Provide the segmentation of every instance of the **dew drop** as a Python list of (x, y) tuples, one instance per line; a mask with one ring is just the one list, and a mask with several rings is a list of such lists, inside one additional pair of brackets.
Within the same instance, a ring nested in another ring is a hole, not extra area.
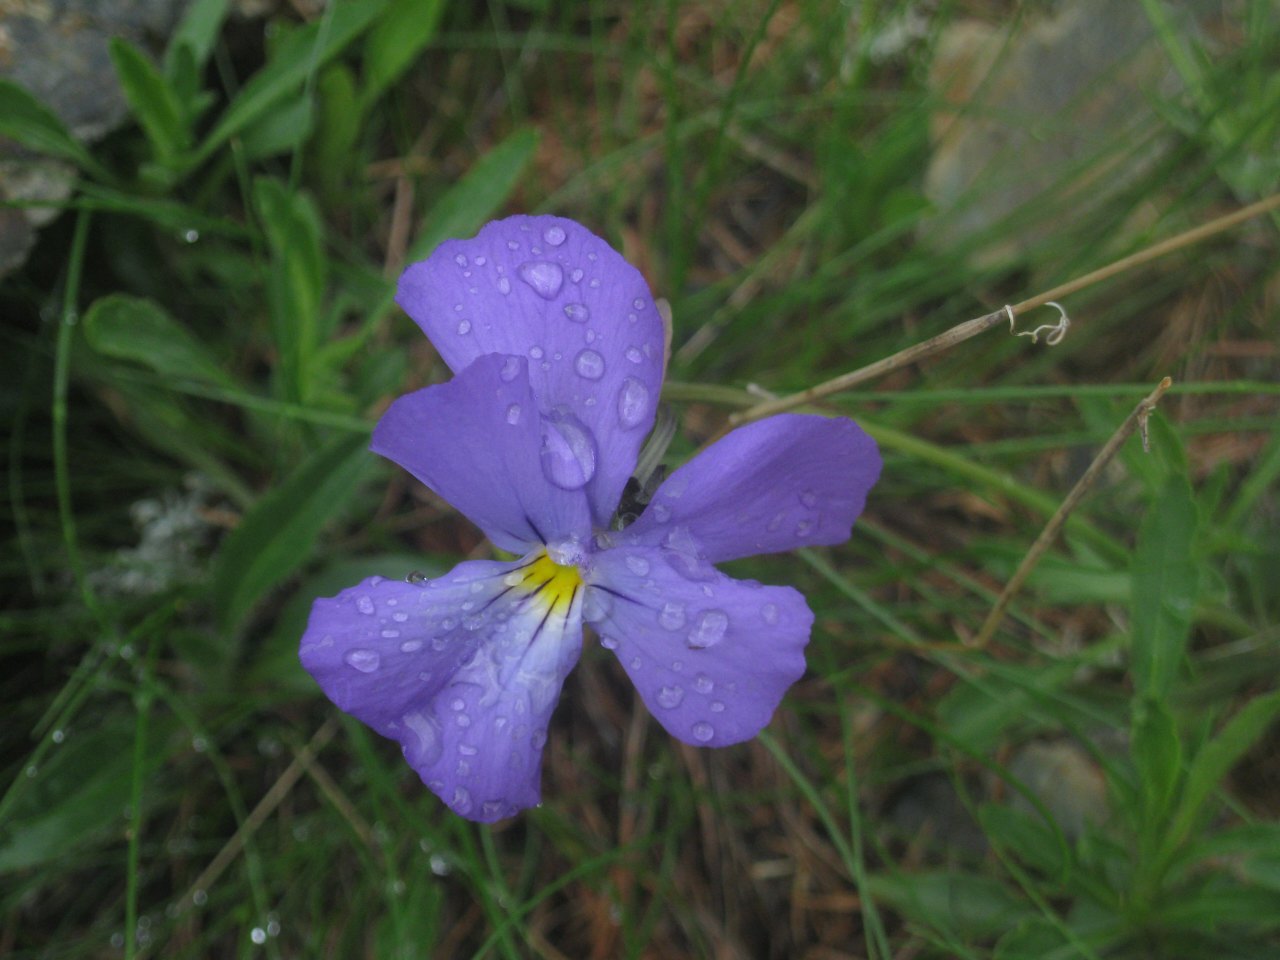
[(800, 493), (799, 498), (801, 504), (807, 508), (812, 508), (816, 506), (817, 502), (817, 497), (813, 490), (805, 490)]
[(465, 708), (465, 702), (461, 697), (456, 697), (451, 701), (450, 706), (454, 711), (459, 712)]
[(380, 632), (381, 637), (385, 639), (394, 639), (400, 637), (400, 633), (399, 629), (387, 628)]
[(581, 269), (575, 269), (570, 273), (570, 278), (575, 284), (580, 283), (584, 275), (584, 271)]
[(464, 816), (469, 813), (472, 808), (472, 800), (470, 795), (466, 788), (460, 786), (455, 789), (451, 799), (450, 805), (460, 814)]
[(629, 571), (638, 576), (644, 576), (648, 574), (650, 569), (650, 562), (642, 556), (635, 554), (628, 554), (625, 559), (625, 563)]
[(641, 381), (633, 377), (627, 377), (623, 382), (618, 394), (617, 403), (617, 413), (620, 426), (624, 429), (631, 429), (641, 424), (645, 419), (649, 411), (649, 390)]
[(540, 453), (541, 463), (544, 473), (551, 482), (562, 489), (571, 490), (579, 489), (587, 484), (594, 475), (596, 467), (596, 441), (590, 430), (571, 414), (561, 413), (542, 419), (542, 447)]
[(365, 649), (354, 649), (344, 655), (345, 662), (353, 668), (363, 673), (370, 673), (378, 669), (381, 659), (376, 651)]
[(659, 622), (662, 627), (671, 631), (682, 629), (686, 622), (685, 609), (683, 604), (673, 601), (665, 603), (659, 615)]
[(729, 623), (727, 614), (720, 610), (710, 609), (699, 614), (695, 625), (688, 637), (689, 646), (698, 649), (706, 648), (714, 645), (723, 639)]
[(771, 603), (766, 603), (761, 609), (761, 615), (763, 620), (767, 623), (772, 625), (777, 623), (779, 618), (779, 612), (777, 606)]
[(718, 700), (712, 702), (710, 705), (711, 712), (716, 713), (721, 713), (725, 711), (726, 707), (724, 703)]
[(640, 364), (643, 360), (643, 355), (639, 348), (631, 346), (626, 349), (625, 354), (627, 360), (634, 364)]
[(521, 365), (520, 359), (514, 356), (507, 356), (504, 361), (500, 371), (500, 378), (505, 382), (511, 382), (517, 377), (520, 371)]
[(562, 268), (557, 264), (546, 261), (527, 261), (519, 266), (517, 270), (518, 276), (539, 296), (547, 300), (553, 299), (559, 292), (563, 284), (564, 276)]
[(609, 594), (602, 590), (592, 588), (588, 588), (585, 593), (582, 609), (583, 620), (589, 623), (596, 623), (604, 620), (610, 612), (612, 604)]
[(375, 611), (374, 605), (372, 600), (368, 595), (363, 595), (357, 598), (356, 603), (357, 610), (361, 613), (367, 615), (372, 615)]
[(633, 301), (633, 306), (637, 311), (641, 311), (645, 308), (646, 304), (645, 300), (641, 298), (635, 298)]
[[(396, 622), (403, 623), (408, 620), (409, 616), (405, 611), (397, 611), (392, 615), (392, 619)], [(392, 601), (388, 601), (389, 605)]]
[(442, 747), (439, 728), (437, 724), (432, 718), (421, 712), (407, 713), (401, 719), (402, 724), (415, 735), (414, 742), (404, 744), (404, 751), (407, 758), (416, 765), (431, 763), (439, 758)]
[(704, 743), (710, 741), (714, 736), (715, 730), (709, 723), (703, 722), (697, 722), (692, 729), (692, 733), (697, 740)]
[(586, 323), (590, 318), (590, 313), (588, 308), (584, 305), (580, 303), (570, 303), (565, 305), (564, 310), (565, 316), (570, 320), (576, 323)]
[(684, 692), (682, 688), (678, 686), (662, 686), (658, 692), (657, 696), (657, 700), (660, 706), (669, 709), (673, 709), (679, 706), (684, 697)]
[(671, 513), (670, 507), (664, 503), (657, 503), (652, 506), (653, 515), (656, 521), (660, 523), (664, 523), (670, 519)]
[(515, 425), (519, 422), (521, 414), (521, 408), (519, 404), (514, 403), (508, 406), (505, 416), (506, 422), (511, 425)]
[(714, 688), (714, 682), (704, 674), (700, 674), (695, 678), (694, 687), (697, 692), (703, 694), (710, 694)]
[(633, 657), (630, 663), (631, 669), (636, 670), (642, 666), (642, 662), (641, 658), (637, 657)]
[(467, 267), (469, 262), (467, 257), (463, 254), (459, 253), (454, 258), (455, 263), (460, 267), (464, 268)]
[(575, 360), (575, 369), (580, 376), (589, 380), (599, 380), (605, 373), (605, 359), (597, 352), (588, 348), (579, 352)]
[(487, 258), (484, 256), (476, 256), (474, 259), (474, 265), (482, 267), (487, 263)]
[(543, 238), (546, 243), (552, 246), (559, 246), (564, 243), (566, 237), (566, 233), (561, 227), (552, 225), (543, 232)]
[(608, 636), (601, 636), (601, 644), (605, 649), (616, 650), (620, 642), (615, 638)]
[(811, 533), (814, 527), (814, 523), (809, 520), (801, 520), (797, 525), (795, 529), (795, 536), (802, 538), (808, 537)]
[(471, 330), (472, 326), (470, 320), (464, 319), (459, 322), (457, 329), (457, 333), (460, 335), (467, 335)]
[(505, 275), (498, 278), (496, 285), (497, 285), (498, 291), (504, 295), (508, 295), (511, 290), (511, 284), (509, 279)]
[(535, 360), (540, 359), (544, 356), (544, 350), (539, 346), (535, 345), (530, 348), (529, 353), (530, 357)]
[(423, 645), (423, 641), (416, 639), (410, 639), (412, 640), (407, 640), (400, 644), (400, 650), (405, 653), (412, 653), (421, 649)]

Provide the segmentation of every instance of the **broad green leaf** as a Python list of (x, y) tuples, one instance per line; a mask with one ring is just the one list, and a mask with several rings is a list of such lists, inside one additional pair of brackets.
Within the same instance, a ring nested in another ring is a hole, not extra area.
[(297, 97), (285, 101), (275, 106), (265, 115), (243, 132), (241, 141), (247, 160), (258, 160), (294, 151), (300, 148), (310, 137), (314, 124), (313, 100), (310, 96), (300, 93)]
[(362, 112), (369, 109), (374, 103), (404, 72), (434, 36), (445, 5), (445, 0), (391, 0), (385, 13), (366, 35), (363, 54), (363, 87), (361, 92)]
[(320, 335), (320, 319), (327, 274), (327, 262), (323, 253), (321, 218), (306, 194), (292, 192), (278, 180), (263, 177), (254, 182), (254, 199), (272, 255), (272, 267), (268, 280), (273, 335), (279, 354), (280, 387), (286, 399), (300, 402), (309, 398), (312, 363)]
[(1132, 636), (1131, 661), (1136, 695), (1159, 700), (1167, 698), (1184, 655), (1199, 584), (1198, 571), (1192, 553), (1197, 524), (1197, 508), (1184, 475), (1170, 478), (1149, 509), (1141, 525), (1132, 568)]
[(1051, 825), (1035, 813), (1025, 813), (1006, 804), (986, 803), (978, 809), (978, 819), (984, 831), (998, 844), (1010, 850), (1025, 862), (1041, 871), (1048, 877), (1061, 882), (1070, 868), (1070, 852), (1062, 832), (1056, 825)]
[(314, 454), (286, 479), (263, 496), (244, 516), (235, 530), (227, 537), (215, 561), (212, 587), (220, 623), (225, 627), (236, 627), (260, 598), (307, 561), (326, 524), (340, 515), (374, 465), (374, 458), (368, 453), (366, 436), (341, 436)]
[(1181, 743), (1174, 719), (1163, 701), (1146, 698), (1136, 698), (1133, 705), (1131, 749), (1133, 762), (1138, 775), (1142, 809), (1141, 831), (1155, 836), (1164, 830), (1181, 770)]
[(445, 239), (472, 235), (500, 209), (516, 186), (539, 141), (538, 133), (530, 127), (514, 133), (476, 162), (463, 178), (438, 201), (426, 219), (422, 231), (408, 253), (409, 262), (424, 259)]
[(109, 357), (137, 362), (167, 377), (197, 380), (224, 386), (236, 386), (235, 380), (225, 373), (203, 345), (154, 301), (123, 294), (111, 294), (95, 301), (84, 316), (85, 339), (95, 351)]
[(189, 134), (184, 121), (184, 111), (176, 95), (166, 79), (149, 59), (125, 39), (117, 37), (111, 40), (109, 50), (121, 86), (134, 115), (153, 147), (156, 159), (166, 167), (176, 166), (179, 157), (190, 144)]
[[(122, 811), (129, 801), (135, 728), (132, 718), (119, 717), (88, 726), (70, 736), (46, 758), (0, 828), (0, 874), (37, 867), (74, 853), (95, 842), (103, 842), (118, 837)], [(163, 745), (169, 732), (163, 716), (151, 716), (147, 738), (152, 747), (145, 751), (148, 769), (158, 768), (167, 757)]]
[(185, 48), (188, 52), (191, 64), (198, 70), (205, 65), (217, 41), (229, 7), (229, 0), (196, 0), (190, 6), (171, 38), (166, 49), (164, 63), (165, 72), (171, 81), (176, 79), (176, 62), (179, 50)]
[(84, 169), (97, 172), (101, 169), (91, 155), (70, 133), (59, 118), (24, 88), (6, 79), (0, 79), (0, 136), (7, 137), (33, 151), (71, 161)]
[(295, 31), (262, 69), (247, 82), (200, 147), (197, 159), (202, 160), (232, 137), (238, 135), (263, 116), (275, 105), (301, 88), (309, 76), (349, 46), (385, 8), (386, 0), (336, 0), (320, 19)]
[(1170, 854), (1190, 836), (1202, 813), (1204, 805), (1236, 763), (1266, 731), (1280, 713), (1280, 690), (1253, 699), (1238, 711), (1213, 740), (1204, 746), (1190, 763), (1171, 829), (1167, 832), (1164, 847), (1166, 854)]
[(872, 895), (917, 922), (970, 937), (982, 937), (1004, 932), (1017, 923), (1034, 915), (1029, 907), (1001, 884), (984, 876), (938, 871), (884, 875), (869, 876), (867, 887)]

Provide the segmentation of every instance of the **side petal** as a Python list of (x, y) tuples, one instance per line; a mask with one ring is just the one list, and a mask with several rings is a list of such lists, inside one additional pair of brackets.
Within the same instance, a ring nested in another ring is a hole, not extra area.
[(664, 328), (644, 277), (603, 240), (572, 220), (548, 216), (517, 216), (487, 224), (475, 238), (443, 242), (427, 260), (409, 266), (400, 278), (397, 301), (422, 329), (451, 368), (459, 373), (480, 356), (495, 353), (528, 358), (532, 387), (544, 417), (571, 410), (589, 432), (598, 451), (596, 470), (585, 486), (598, 526), (606, 525), (634, 468), (642, 440), (651, 429), (662, 380)]
[[(589, 506), (583, 491), (552, 482), (552, 474), (584, 469), (578, 460), (597, 462), (597, 452), (565, 441), (568, 425), (552, 423), (540, 415), (532, 394), (524, 358), (491, 355), (480, 358), (448, 382), (426, 388), (396, 399), (374, 429), (371, 449), (402, 466), (474, 522), (499, 548), (524, 553), (530, 545), (554, 539), (587, 536), (592, 528)], [(553, 429), (556, 444), (548, 450), (545, 437)]]
[(381, 734), (400, 742), (406, 759), (429, 788), (457, 813), (472, 820), (494, 822), (540, 802), (540, 765), (547, 727), (564, 679), (579, 657), (581, 646), (580, 596), (566, 600), (539, 594), (526, 575), (530, 560), (513, 563), (466, 562), (439, 580), (409, 583), (371, 578), (333, 598), (316, 600), (299, 652), (303, 664), (334, 703)]
[(729, 578), (721, 574), (697, 580), (687, 578), (662, 549), (625, 546), (597, 555), (587, 581), (586, 608), (604, 647), (613, 650), (651, 712), (671, 735), (694, 746), (724, 746), (751, 739), (769, 722), (787, 688), (802, 676), (813, 617), (802, 595), (794, 589)]
[(785, 551), (804, 546), (836, 544), (849, 538), (853, 522), (863, 510), (868, 492), (879, 477), (882, 462), (875, 442), (850, 419), (783, 413), (734, 430), (673, 473), (658, 489), (642, 516), (625, 531), (620, 541), (658, 546), (676, 529), (687, 529), (709, 562), (715, 563), (758, 554)]

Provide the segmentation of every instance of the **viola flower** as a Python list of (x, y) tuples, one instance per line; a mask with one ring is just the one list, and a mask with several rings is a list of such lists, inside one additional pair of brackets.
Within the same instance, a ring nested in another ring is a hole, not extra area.
[(511, 562), (466, 561), (436, 580), (411, 582), (374, 578), (314, 604), (300, 650), (302, 663), (336, 705), (400, 744), (411, 767), (452, 810), (472, 820), (495, 821), (539, 803), (541, 754), (562, 683), (580, 656), (585, 622), (611, 650), (658, 721), (677, 739), (696, 746), (725, 746), (749, 739), (768, 723), (787, 688), (802, 675), (813, 616), (797, 590), (726, 577), (713, 564), (736, 558), (846, 540), (881, 467), (875, 443), (849, 419), (784, 414), (735, 430), (668, 476), (635, 522), (618, 530), (613, 517), (654, 417), (663, 374), (664, 327), (644, 279), (614, 249), (580, 225), (562, 218), (519, 216), (487, 224), (474, 239), (448, 242), (402, 274), (397, 301), (427, 334), (455, 376), (396, 400), (377, 424), (370, 449), (401, 465), (476, 524), (496, 546), (522, 558)]

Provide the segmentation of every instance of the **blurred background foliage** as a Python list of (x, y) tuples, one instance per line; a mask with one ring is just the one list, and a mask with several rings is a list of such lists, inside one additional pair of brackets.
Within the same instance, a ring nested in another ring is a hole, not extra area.
[[(817, 614), (808, 672), (757, 742), (713, 753), (676, 744), (652, 722), (607, 653), (590, 644), (556, 714), (546, 755), (543, 807), (490, 829), (449, 816), (387, 744), (332, 709), (296, 662), (309, 602), (370, 574), (432, 573), (487, 549), (467, 522), (365, 449), (370, 426), (391, 398), (448, 373), (391, 296), (401, 266), (507, 212), (548, 211), (580, 219), (619, 248), (673, 304), (675, 337), (665, 398), (680, 422), (673, 463), (762, 396), (815, 384), (1274, 192), (1280, 182), (1280, 24), (1273, 1), (800, 0), (342, 0), (247, 4), (194, 0), (172, 7), (164, 30), (106, 26), (71, 3), (6, 5), (1, 19), (0, 142), (5, 229), (23, 236), (0, 288), (4, 441), (0, 954), (16, 957), (1000, 957), (1274, 957), (1280, 944), (1280, 599), (1278, 220), (1265, 217), (1070, 298), (1071, 332), (1052, 349), (995, 331), (824, 405), (859, 419), (883, 445), (886, 471), (848, 545), (734, 564), (734, 572), (802, 588)], [(997, 594), (1053, 510), (1127, 412), (1166, 373), (1176, 382), (1150, 423), (1150, 454), (1132, 439), (1089, 495), (989, 645), (972, 643)], [(122, 125), (92, 132), (22, 73), (41, 49), (25, 32), (42, 23), (58, 31), (100, 26), (94, 50), (108, 71), (84, 95), (121, 104)]]

